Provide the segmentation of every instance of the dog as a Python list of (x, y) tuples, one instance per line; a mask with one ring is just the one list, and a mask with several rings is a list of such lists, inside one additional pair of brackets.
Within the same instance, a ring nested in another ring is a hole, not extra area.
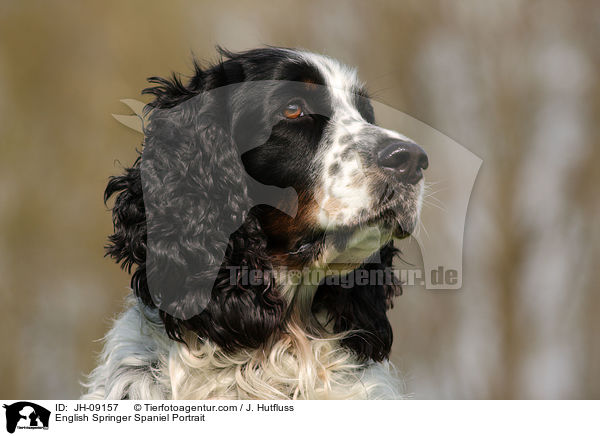
[(99, 362), (86, 381), (84, 399), (392, 399), (404, 397), (401, 378), (389, 360), (393, 333), (386, 314), (394, 297), (401, 294), (401, 284), (391, 272), (393, 259), (400, 253), (393, 241), (410, 235), (419, 220), (424, 186), (423, 173), (429, 162), (424, 149), (402, 134), (377, 126), (367, 91), (354, 70), (329, 57), (302, 50), (267, 47), (236, 53), (219, 48), (220, 62), (202, 67), (196, 60), (190, 79), (150, 77), (151, 86), (142, 92), (154, 96), (147, 109), (142, 152), (133, 165), (108, 181), (104, 202), (115, 196), (113, 215), (114, 229), (106, 253), (132, 274), (128, 306), (107, 334)]

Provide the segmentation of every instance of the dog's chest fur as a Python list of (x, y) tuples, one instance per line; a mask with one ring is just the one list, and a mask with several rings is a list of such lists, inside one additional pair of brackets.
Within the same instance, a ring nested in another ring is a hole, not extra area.
[(340, 346), (336, 339), (310, 339), (300, 330), (290, 326), (289, 332), (267, 348), (260, 350), (243, 351), (235, 354), (224, 353), (212, 344), (198, 344), (190, 348), (167, 337), (157, 312), (143, 307), (132, 300), (129, 307), (117, 320), (107, 336), (100, 364), (92, 373), (86, 386), (88, 390), (82, 399), (264, 399), (402, 399), (399, 380), (391, 363), (358, 362), (350, 351)]

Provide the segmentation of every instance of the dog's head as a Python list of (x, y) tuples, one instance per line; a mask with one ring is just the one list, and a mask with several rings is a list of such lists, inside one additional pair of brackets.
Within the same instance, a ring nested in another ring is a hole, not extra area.
[[(133, 288), (145, 304), (159, 307), (170, 336), (181, 340), (184, 328), (229, 350), (239, 346), (258, 347), (280, 327), (294, 296), (283, 295), (273, 275), (263, 274), (260, 279), (247, 285), (240, 282), (244, 269), (268, 272), (282, 266), (307, 267), (329, 263), (343, 263), (353, 270), (391, 240), (392, 235), (403, 238), (414, 229), (420, 211), (423, 186), (422, 171), (428, 167), (427, 155), (419, 146), (399, 133), (376, 126), (372, 106), (354, 71), (327, 57), (290, 49), (266, 48), (235, 54), (223, 51), (224, 61), (204, 70), (197, 65), (192, 79), (185, 85), (178, 79), (150, 79), (158, 85), (145, 91), (154, 95), (141, 158), (122, 176), (112, 178), (105, 193), (106, 199), (119, 192), (113, 209), (115, 230), (108, 253), (128, 267), (139, 265), (132, 279)], [(381, 299), (389, 300), (389, 292), (384, 289)], [(391, 257), (386, 255), (380, 262), (391, 263)]]

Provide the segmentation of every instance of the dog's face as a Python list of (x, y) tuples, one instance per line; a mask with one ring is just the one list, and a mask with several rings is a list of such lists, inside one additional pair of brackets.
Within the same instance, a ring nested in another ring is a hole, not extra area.
[[(364, 87), (358, 80), (354, 71), (327, 57), (298, 51), (275, 50), (267, 56), (264, 49), (247, 53), (235, 59), (252, 81), (271, 81), (267, 87), (256, 86), (261, 90), (255, 102), (248, 98), (249, 92), (244, 87), (243, 98), (233, 98), (243, 105), (234, 108), (238, 122), (235, 126), (234, 136), (238, 142), (243, 142), (249, 126), (267, 130), (266, 141), (244, 152), (242, 158), (246, 172), (263, 184), (295, 188), (299, 196), (299, 213), (294, 227), (296, 234), (298, 228), (335, 232), (341, 229), (347, 231), (367, 225), (385, 226), (398, 237), (407, 236), (414, 228), (420, 212), (423, 184), (422, 170), (427, 169), (428, 161), (425, 152), (408, 138), (396, 132), (376, 126), (373, 110)], [(245, 115), (246, 110), (254, 115)]]
[[(325, 282), (293, 287), (272, 272), (288, 269), (331, 270), (333, 276), (359, 268), (374, 270), (390, 269), (395, 253), (391, 236), (404, 237), (413, 230), (419, 214), (427, 156), (421, 148), (403, 135), (376, 126), (372, 107), (365, 90), (353, 71), (329, 58), (297, 50), (266, 48), (236, 54), (223, 51), (224, 60), (206, 69), (198, 67), (186, 85), (177, 79), (150, 78), (155, 86), (144, 91), (155, 96), (144, 132), (143, 154), (123, 175), (110, 179), (104, 198), (116, 195), (113, 212), (114, 230), (107, 252), (127, 269), (136, 264), (131, 286), (144, 304), (160, 309), (167, 333), (180, 341), (188, 331), (227, 350), (262, 347), (271, 338), (286, 331), (292, 313), (296, 314), (295, 324), (313, 332), (313, 313), (328, 313), (335, 331), (363, 330), (370, 339), (357, 336), (346, 344), (362, 356), (382, 360), (391, 348), (391, 329), (385, 313), (399, 289), (398, 283), (357, 284), (350, 291)], [(296, 214), (283, 213), (288, 196), (273, 200), (280, 192), (295, 192)], [(250, 269), (263, 279), (245, 284), (243, 275)]]

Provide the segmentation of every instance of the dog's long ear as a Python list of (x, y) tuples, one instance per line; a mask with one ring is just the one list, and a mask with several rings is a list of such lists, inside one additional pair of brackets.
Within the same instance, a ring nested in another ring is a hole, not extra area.
[(174, 107), (154, 109), (145, 132), (145, 142), (140, 164), (140, 171), (144, 200), (147, 231), (146, 271), (148, 290), (156, 306), (170, 315), (183, 320), (189, 319), (201, 313), (209, 302), (212, 288), (220, 268), (230, 236), (242, 225), (252, 205), (248, 195), (248, 179), (227, 125), (228, 111), (226, 94), (217, 90), (191, 98)]
[[(197, 69), (196, 75), (188, 85), (183, 85), (177, 80), (152, 79), (160, 85), (149, 90), (157, 98), (144, 130), (145, 138), (143, 152), (136, 164), (121, 176), (111, 179), (105, 197), (118, 193), (113, 210), (115, 229), (107, 252), (125, 267), (139, 266), (132, 278), (132, 285), (137, 295), (145, 304), (159, 308), (169, 336), (182, 341), (185, 328), (195, 330), (198, 335), (225, 347), (254, 346), (272, 333), (282, 313), (282, 302), (277, 298), (270, 279), (251, 287), (241, 288), (236, 281), (231, 284), (230, 270), (224, 264), (238, 263), (256, 267), (268, 275), (270, 266), (263, 256), (266, 244), (266, 237), (257, 221), (247, 216), (253, 204), (248, 194), (248, 179), (230, 131), (231, 109), (228, 105), (231, 91), (226, 88), (202, 92), (203, 82), (226, 84), (226, 78), (212, 76), (225, 75), (230, 68), (217, 67), (206, 73)], [(240, 338), (236, 341), (229, 340), (233, 336)], [(245, 341), (244, 335), (253, 337)]]
[(391, 270), (393, 259), (399, 251), (393, 247), (392, 241), (380, 250), (380, 263), (367, 263), (360, 268), (368, 270), (369, 284), (356, 284), (349, 289), (338, 285), (321, 284), (317, 292), (313, 303), (314, 311), (325, 310), (328, 314), (334, 333), (351, 332), (349, 336), (342, 340), (342, 345), (354, 351), (359, 357), (376, 361), (381, 361), (389, 357), (393, 340), (393, 332), (386, 313), (393, 305), (393, 298), (402, 292), (401, 285), (393, 275)]

